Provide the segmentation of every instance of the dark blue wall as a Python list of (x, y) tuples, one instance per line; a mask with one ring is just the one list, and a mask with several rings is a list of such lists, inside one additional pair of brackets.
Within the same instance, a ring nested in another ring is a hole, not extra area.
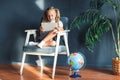
[[(33, 28), (38, 29), (38, 28), (40, 24), (40, 20), (44, 10), (48, 7), (50, 6), (54, 6), (60, 9), (61, 13), (61, 16), (67, 16), (69, 19), (69, 23), (72, 21), (75, 16), (79, 15), (79, 13), (84, 11), (89, 8), (89, 0), (1, 0), (0, 3), (0, 34), (0, 64), (15, 63), (21, 62), (22, 54), (22, 48), (24, 44), (25, 40), (25, 35), (24, 30), (26, 29)], [(112, 46), (112, 42), (111, 33), (109, 32), (104, 35), (99, 43), (97, 43), (93, 53), (91, 53), (85, 48), (83, 44), (84, 42), (84, 37), (85, 29), (80, 30), (74, 29), (76, 30), (72, 30), (69, 34), (69, 44), (70, 50), (71, 52), (75, 51), (79, 51), (83, 53), (86, 57), (87, 61), (87, 66), (90, 67), (111, 67), (111, 62), (112, 58), (114, 55), (114, 47)], [(38, 58), (36, 57), (31, 57), (31, 56), (27, 58), (27, 62), (33, 62)], [(61, 64), (65, 61), (61, 61), (63, 57), (59, 57), (61, 60), (58, 61), (60, 65), (64, 65), (67, 63)], [(39, 2), (40, 5), (42, 7), (40, 8), (35, 4)], [(33, 60), (31, 60), (31, 58), (35, 59)], [(66, 58), (65, 56), (64, 58)]]

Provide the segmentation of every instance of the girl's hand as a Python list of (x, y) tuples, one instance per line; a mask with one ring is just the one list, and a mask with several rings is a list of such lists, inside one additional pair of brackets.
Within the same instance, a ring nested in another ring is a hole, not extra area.
[(59, 32), (57, 31), (62, 31), (63, 29), (63, 27), (55, 27), (53, 30), (53, 31), (55, 34)]
[(55, 29), (58, 31), (60, 31), (64, 30), (63, 27), (56, 27)]
[(44, 31), (44, 29), (41, 25), (39, 29), (40, 30), (40, 34), (42, 34)]

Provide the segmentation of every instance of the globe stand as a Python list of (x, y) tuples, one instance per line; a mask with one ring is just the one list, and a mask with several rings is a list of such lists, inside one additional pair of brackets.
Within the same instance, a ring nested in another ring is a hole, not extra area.
[(70, 75), (71, 78), (81, 78), (81, 74), (80, 76), (77, 72), (79, 71), (74, 71), (74, 74)]

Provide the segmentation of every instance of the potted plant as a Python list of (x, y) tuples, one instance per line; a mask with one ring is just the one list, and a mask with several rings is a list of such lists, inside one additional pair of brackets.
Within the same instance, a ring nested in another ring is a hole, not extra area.
[[(112, 67), (115, 74), (120, 74), (120, 20), (119, 22), (120, 18), (120, 1), (118, 0), (91, 0), (90, 3), (90, 9), (89, 9), (84, 12), (80, 13), (80, 15), (74, 18), (74, 20), (72, 21), (70, 29), (76, 28), (81, 29), (81, 27), (82, 27), (87, 24), (89, 25), (89, 27), (85, 35), (85, 44), (89, 50), (93, 50), (91, 49), (95, 46), (96, 42), (98, 42), (102, 36), (103, 35), (107, 32), (111, 30), (112, 34), (113, 42), (114, 40), (115, 53), (117, 54), (116, 58), (113, 58), (113, 63)], [(112, 20), (103, 13), (101, 7), (102, 9), (103, 5), (107, 5), (111, 6), (111, 7), (113, 10), (115, 18), (115, 25), (112, 24)], [(115, 27), (115, 30), (113, 30), (113, 27)]]

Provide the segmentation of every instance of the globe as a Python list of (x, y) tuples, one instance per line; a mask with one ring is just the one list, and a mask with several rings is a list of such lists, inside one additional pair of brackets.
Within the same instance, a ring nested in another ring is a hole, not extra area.
[(74, 52), (72, 53), (71, 53), (68, 59), (68, 64), (71, 70), (74, 71), (74, 74), (69, 77), (76, 78), (82, 77), (76, 73), (83, 68), (85, 63), (85, 59), (84, 55), (80, 52)]

